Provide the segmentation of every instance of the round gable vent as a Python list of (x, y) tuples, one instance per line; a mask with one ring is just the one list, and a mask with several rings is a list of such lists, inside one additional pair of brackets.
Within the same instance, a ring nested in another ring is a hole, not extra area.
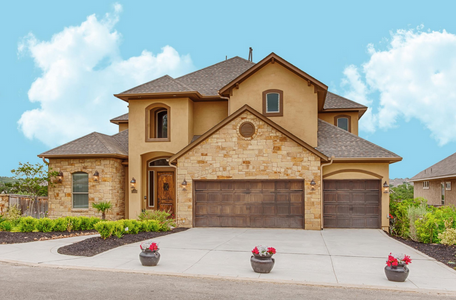
[(244, 122), (239, 128), (239, 132), (242, 137), (247, 138), (251, 138), (255, 133), (255, 126), (253, 123), (249, 122)]

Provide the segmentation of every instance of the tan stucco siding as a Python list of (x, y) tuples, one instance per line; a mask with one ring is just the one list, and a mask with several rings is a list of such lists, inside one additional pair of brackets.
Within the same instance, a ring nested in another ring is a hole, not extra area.
[[(177, 209), (177, 215), (179, 222), (179, 226), (192, 226), (193, 212), (193, 180), (200, 179), (303, 179), (305, 183), (305, 228), (319, 230), (321, 225), (320, 158), (299, 145), (272, 127), (257, 118), (249, 112), (245, 112), (212, 135), (203, 142), (178, 159), (177, 182), (187, 181), (187, 189), (178, 188)], [(256, 133), (251, 140), (241, 137), (238, 132), (238, 128), (243, 121), (249, 121), (256, 125)], [(312, 190), (310, 183), (313, 179), (317, 183)]]
[(120, 123), (118, 124), (119, 128), (119, 132), (121, 132), (128, 129), (128, 123)]
[(444, 190), (445, 196), (445, 205), (456, 205), (456, 179), (454, 178), (447, 179), (429, 180), (429, 189), (423, 188), (423, 181), (414, 182), (414, 197), (416, 198), (421, 197), (427, 199), (429, 205), (442, 205), (441, 198), (441, 182), (451, 182), (451, 190)]
[[(141, 211), (146, 189), (145, 188), (146, 180), (144, 167), (148, 159), (155, 157), (170, 156), (176, 153), (188, 144), (193, 135), (193, 120), (191, 112), (193, 108), (192, 100), (186, 98), (176, 98), (172, 99), (157, 99), (149, 100), (145, 99), (129, 101), (129, 171), (128, 178), (129, 182), (134, 176), (137, 182), (137, 187), (138, 193), (129, 193), (129, 199), (128, 218), (136, 218)], [(170, 107), (170, 141), (166, 142), (146, 142), (146, 108), (150, 105), (155, 103), (162, 103)]]
[(319, 119), (323, 120), (329, 123), (337, 126), (334, 121), (336, 116), (347, 115), (345, 116), (350, 116), (350, 121), (351, 119), (350, 126), (350, 132), (356, 135), (358, 135), (358, 112), (338, 112), (334, 113), (330, 112), (332, 113), (319, 113), (318, 118), (319, 116)]
[(193, 118), (194, 120), (193, 125), (193, 129), (194, 135), (201, 135), (210, 129), (223, 120), (228, 116), (228, 101), (212, 101), (210, 102), (194, 102), (193, 107)]
[[(49, 216), (53, 218), (67, 216), (94, 216), (101, 217), (101, 214), (96, 211), (92, 206), (93, 202), (107, 201), (111, 202), (113, 208), (107, 212), (106, 217), (112, 220), (123, 219), (125, 215), (125, 170), (121, 159), (107, 158), (101, 159), (50, 159), (49, 168), (58, 172), (63, 171), (63, 178), (62, 183), (56, 183), (50, 186), (48, 195), (49, 203)], [(88, 174), (89, 182), (89, 190), (88, 194), (89, 200), (89, 207), (86, 209), (73, 209), (72, 174), (76, 172), (84, 172)], [(99, 172), (99, 181), (94, 181), (92, 177), (96, 170)]]
[[(389, 185), (389, 163), (334, 163), (323, 168), (323, 180), (328, 179), (377, 179), (381, 180), (382, 184), (386, 181)], [(382, 191), (382, 199), (381, 208), (382, 212), (381, 219), (382, 228), (387, 231), (389, 224), (388, 216), (389, 212), (389, 194)]]
[(318, 104), (317, 94), (314, 91), (314, 85), (308, 86), (306, 81), (294, 73), (277, 63), (270, 63), (239, 84), (239, 89), (233, 88), (233, 95), (230, 97), (229, 110), (230, 115), (244, 105), (247, 104), (259, 112), (263, 113), (263, 101), (262, 95), (263, 91), (270, 89), (278, 89), (283, 91), (283, 117), (269, 117), (275, 122), (287, 130), (291, 132), (313, 147), (317, 147)]

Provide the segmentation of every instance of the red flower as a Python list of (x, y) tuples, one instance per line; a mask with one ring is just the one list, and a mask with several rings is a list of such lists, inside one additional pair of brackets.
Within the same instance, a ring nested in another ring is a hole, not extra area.
[(259, 251), (257, 247), (255, 247), (252, 251), (253, 254), (259, 254)]
[(392, 262), (392, 266), (397, 266), (398, 264), (397, 260), (396, 260)]
[(151, 251), (155, 251), (158, 250), (158, 247), (156, 243), (152, 243), (149, 248)]
[(407, 265), (411, 263), (412, 261), (410, 257), (410, 256), (405, 255), (403, 259), (403, 262)]
[(394, 219), (394, 217), (390, 214), (389, 213), (389, 218), (392, 219)]
[(268, 249), (268, 253), (273, 254), (277, 253), (276, 252), (276, 249), (272, 247), (269, 247)]

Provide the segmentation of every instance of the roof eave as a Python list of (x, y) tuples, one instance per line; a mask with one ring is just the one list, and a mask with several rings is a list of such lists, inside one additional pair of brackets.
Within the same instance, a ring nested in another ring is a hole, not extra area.
[(366, 112), (368, 108), (367, 107), (365, 108), (336, 108), (324, 109), (321, 111), (322, 113), (329, 112), (358, 112), (358, 119), (360, 119), (364, 114)]
[(198, 100), (225, 99), (219, 95), (207, 96), (202, 95), (197, 91), (188, 91), (186, 92), (175, 92), (153, 93), (147, 93), (125, 94), (114, 94), (114, 96), (118, 98), (127, 102), (134, 99), (149, 99), (170, 98), (178, 98), (187, 97), (193, 100)]
[(449, 175), (445, 175), (437, 176), (433, 177), (419, 178), (414, 179), (413, 177), (409, 180), (413, 182), (422, 181), (431, 180), (444, 179), (456, 177), (456, 174), (451, 174)]
[(52, 155), (44, 154), (45, 153), (37, 155), (40, 158), (112, 158), (127, 159), (129, 155), (117, 154), (66, 154)]
[(391, 164), (397, 162), (402, 161), (403, 157), (342, 157), (344, 158), (339, 157), (335, 157), (333, 162), (345, 162), (343, 163), (351, 162), (383, 162), (381, 163), (387, 162)]

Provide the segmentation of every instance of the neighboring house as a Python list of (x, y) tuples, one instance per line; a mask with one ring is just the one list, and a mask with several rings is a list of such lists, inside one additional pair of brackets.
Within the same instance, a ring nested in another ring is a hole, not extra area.
[(426, 169), (422, 171), (410, 179), (414, 184), (414, 198), (422, 197), (428, 200), (428, 204), (436, 206), (445, 205), (456, 205), (456, 152), (448, 157)]
[(358, 121), (366, 111), (367, 107), (329, 92), (327, 86), (273, 53), (256, 64), (238, 56), (175, 79), (167, 75), (114, 96), (129, 103), (129, 113), (110, 120), (119, 126), (119, 133), (111, 136), (93, 133), (39, 155), (48, 159), (51, 168), (62, 173), (61, 181), (49, 189), (50, 215), (55, 217), (63, 215), (95, 215), (90, 203), (104, 200), (111, 201), (115, 207), (108, 218), (136, 218), (142, 210), (169, 210), (175, 214), (179, 226), (194, 227), (263, 227), (319, 229), (332, 227), (347, 228), (388, 228), (389, 195), (383, 192), (382, 185), (389, 182), (389, 164), (400, 161), (401, 157), (358, 136)]

